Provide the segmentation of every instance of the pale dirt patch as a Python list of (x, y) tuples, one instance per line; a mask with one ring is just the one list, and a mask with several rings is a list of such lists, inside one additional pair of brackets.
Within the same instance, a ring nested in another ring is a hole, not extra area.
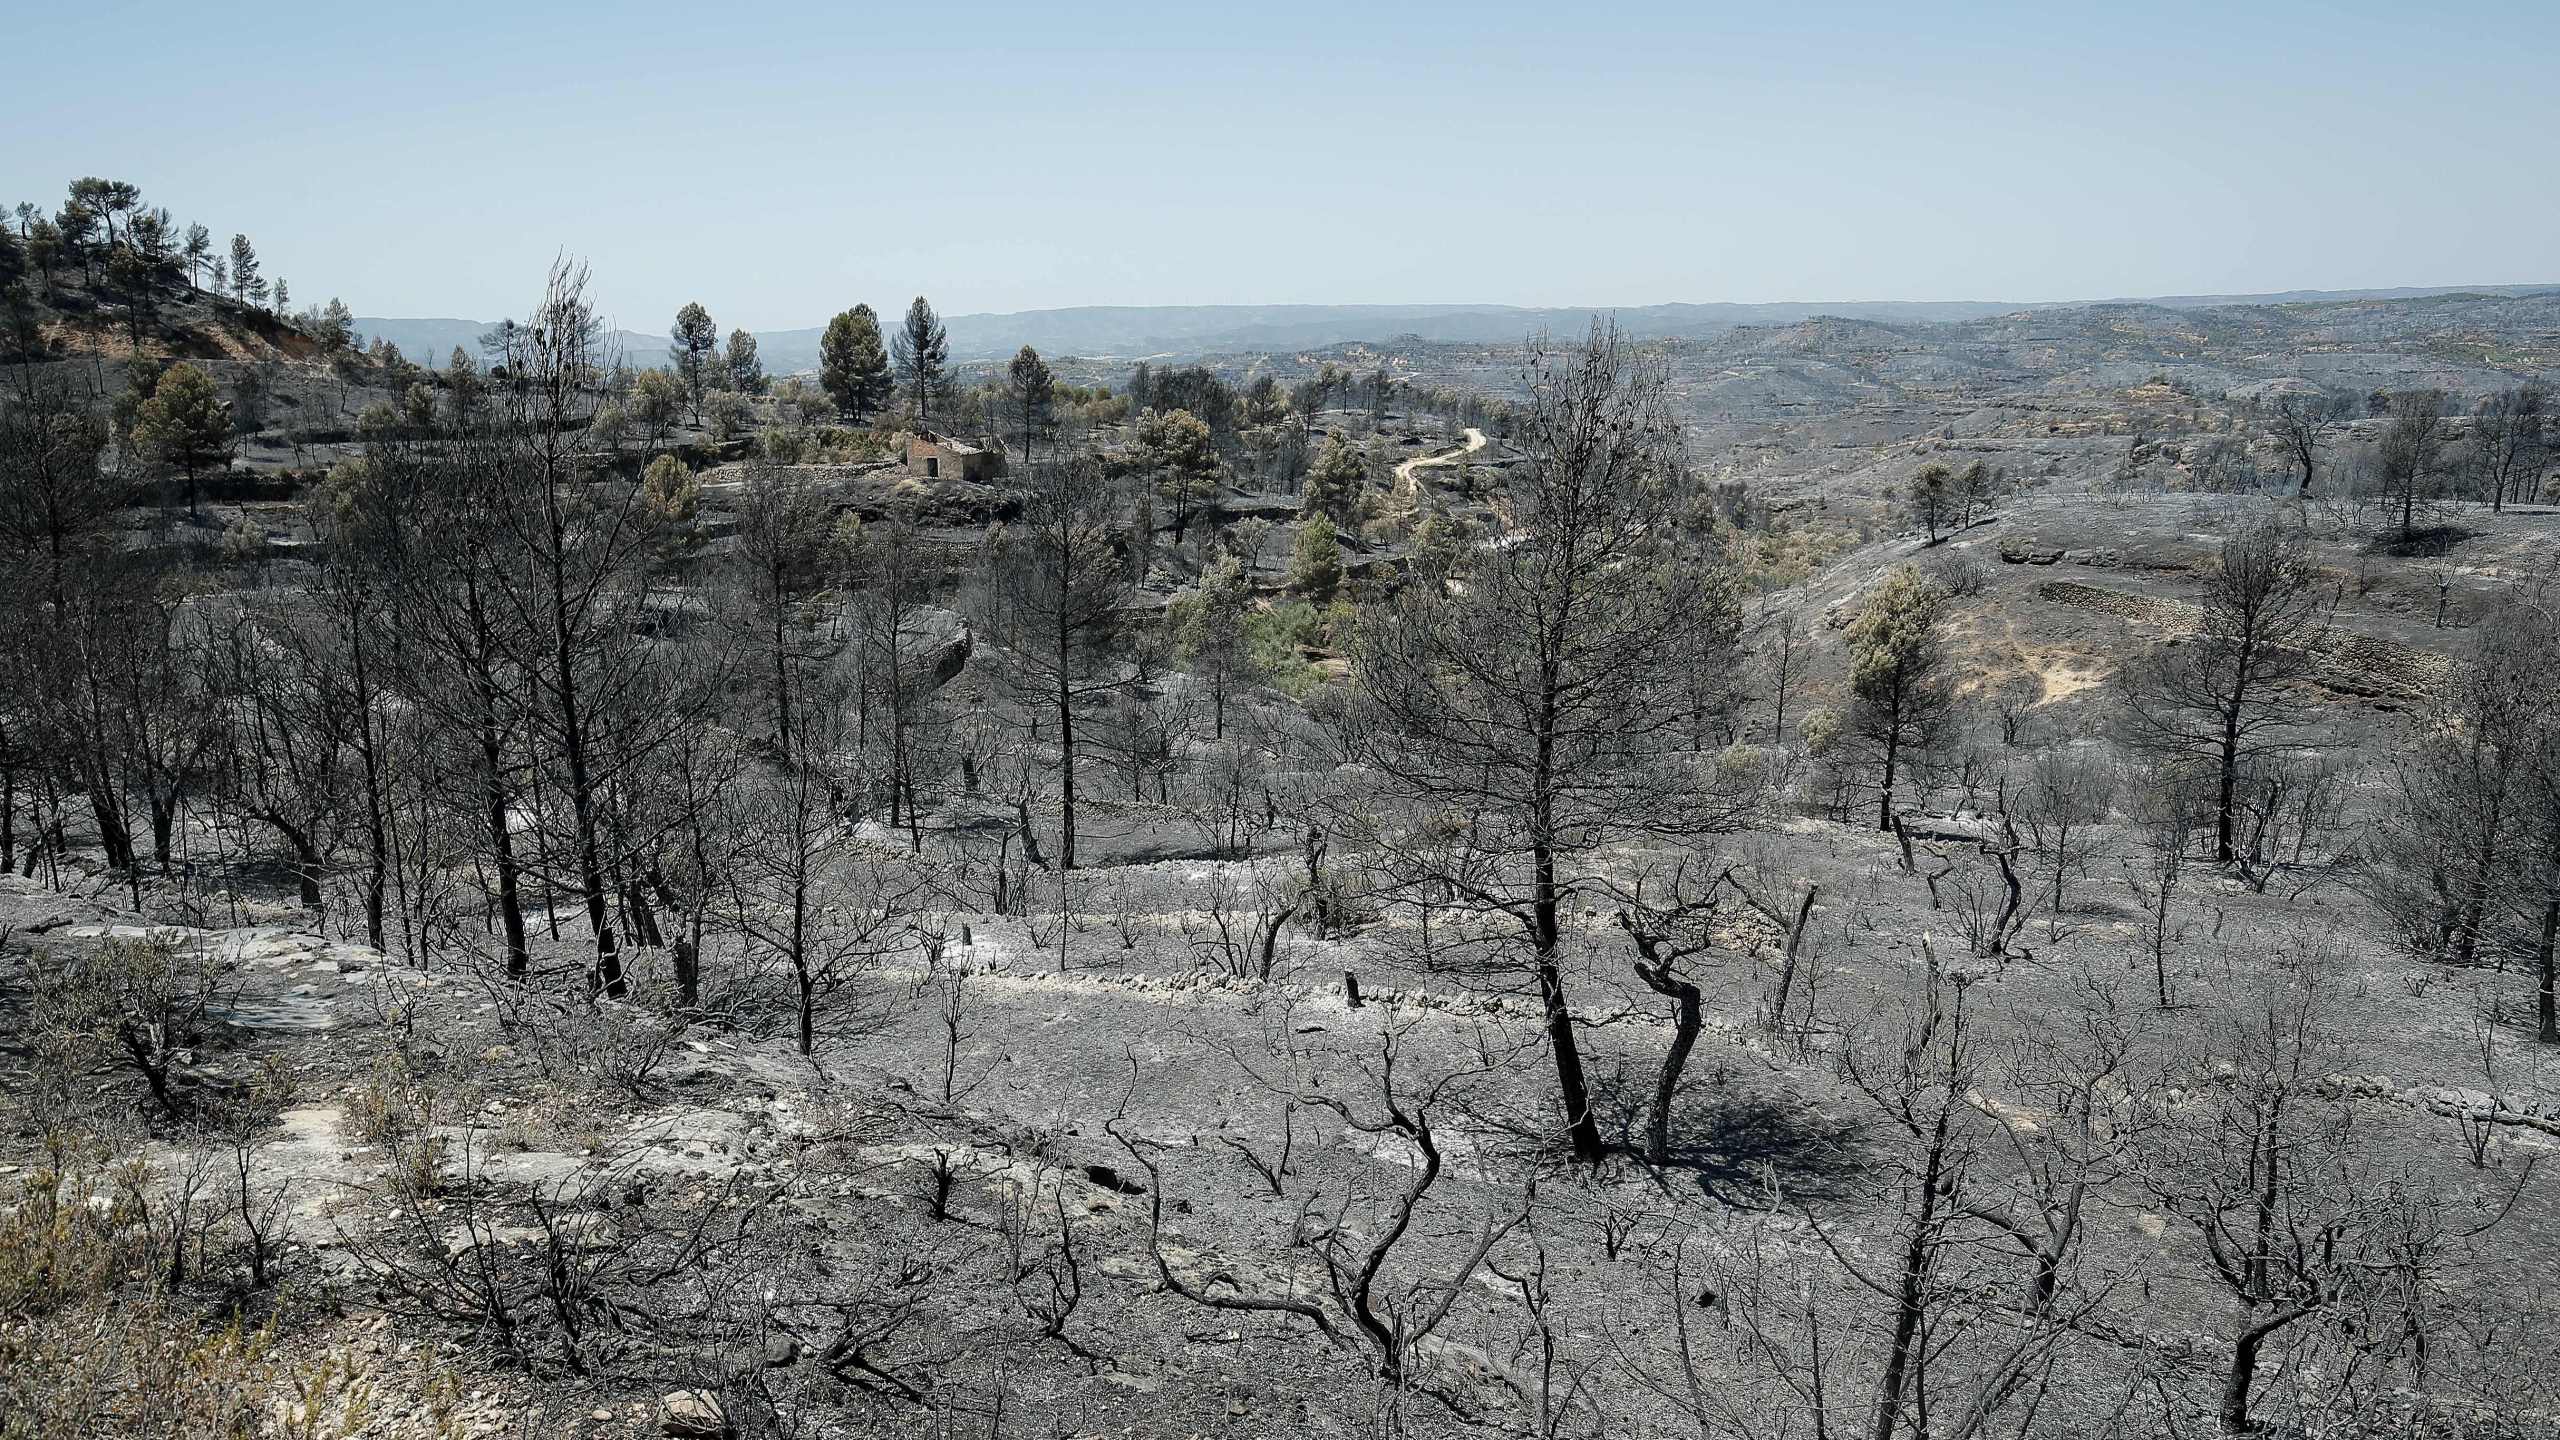
[(2103, 687), (2112, 675), (2112, 666), (2099, 657), (2068, 649), (2033, 645), (2021, 638), (2015, 616), (2000, 615), (1996, 634), (1990, 628), (1991, 615), (1977, 616), (1965, 635), (1974, 671), (1961, 688), (1966, 695), (1994, 695), (2011, 682), (2024, 677), (2038, 688), (2031, 709), (2059, 704)]

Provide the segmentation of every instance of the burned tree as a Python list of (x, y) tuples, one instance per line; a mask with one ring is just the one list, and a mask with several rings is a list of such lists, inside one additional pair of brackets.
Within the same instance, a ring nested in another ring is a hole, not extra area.
[(2226, 865), (2234, 861), (2239, 782), (2244, 764), (2299, 741), (2304, 704), (2289, 688), (2313, 669), (2317, 658), (2311, 649), (2325, 629), (2328, 597), (2299, 534), (2267, 520), (2227, 540), (2203, 584), (2201, 633), (2162, 645), (2127, 667), (2121, 721), (2123, 737), (2134, 749), (2176, 769), (2211, 774), (2215, 786), (2216, 860)]
[(2438, 390), (2403, 392), (2390, 398), (2389, 421), (2376, 451), (2380, 476), (2388, 496), (2398, 509), (2398, 533), (2403, 544), (2413, 539), (2422, 507), (2436, 496), (2442, 479), (2443, 457), (2451, 432), (2444, 416), (2445, 398)]
[(2463, 965), (2526, 958), (2537, 978), (2538, 1034), (2544, 1041), (2560, 1041), (2560, 1000), (2554, 999), (2554, 944), (2560, 933), (2560, 619), (2547, 580), (2521, 585), (2493, 606), (2468, 655), (2420, 714), (2392, 769), (2398, 801), (2379, 817), (2374, 844), (2359, 871), (2367, 893), (2396, 924), (2412, 951), (2437, 962)]
[(507, 552), (479, 542), (505, 501), (494, 454), (504, 440), (490, 431), (473, 426), (435, 445), (397, 448), (370, 456), (363, 472), (336, 496), (342, 525), (366, 528), (385, 570), (385, 608), (401, 639), (396, 668), (401, 697), (426, 717), (430, 750), (446, 780), (444, 800), (471, 816), (481, 846), (508, 975), (522, 980), (531, 970), (524, 895), (528, 859), (518, 849), (519, 810), (531, 786), (530, 719), (524, 702), (533, 647), (526, 616), (507, 600), (514, 577)]
[(886, 790), (888, 824), (907, 826), (911, 850), (922, 850), (920, 777), (928, 769), (933, 737), (939, 732), (936, 691), (951, 674), (943, 665), (949, 656), (966, 654), (969, 638), (965, 629), (946, 635), (937, 629), (937, 621), (954, 619), (928, 606), (938, 575), (910, 517), (897, 515), (865, 527), (849, 552), (855, 591), (846, 608), (850, 658), (857, 664), (862, 746), (880, 757), (869, 771)]
[(2271, 438), (2299, 473), (2296, 495), (2309, 496), (2331, 431), (2336, 427), (2340, 410), (2337, 398), (2323, 391), (2294, 391), (2279, 398), (2266, 417)]
[(983, 621), (1008, 643), (1005, 674), (1023, 703), (1053, 720), (1060, 761), (1060, 868), (1073, 869), (1076, 863), (1077, 723), (1081, 711), (1120, 689), (1125, 677), (1110, 649), (1136, 576), (1115, 534), (1112, 487), (1097, 460), (1077, 457), (1035, 470), (1022, 518), (1008, 526), (991, 549)]
[(2369, 1113), (2333, 1076), (2352, 1059), (2343, 1046), (2332, 992), (2340, 959), (2327, 939), (2300, 935), (2276, 940), (2281, 968), (2257, 981), (2227, 986), (2217, 1027), (2190, 1050), (2171, 1057), (2171, 1070), (2134, 1090), (2134, 1177), (2158, 1208), (2187, 1231), (2194, 1270), (2232, 1303), (2217, 1409), (2224, 1434), (2256, 1431), (2261, 1357), (2283, 1349), (2306, 1350), (2276, 1374), (2301, 1372), (2324, 1342), (2351, 1347), (2359, 1368), (2426, 1363), (2425, 1308), (2441, 1302), (2445, 1245), (2497, 1225), (2515, 1196), (2459, 1195), (2380, 1143), (2389, 1118)]
[(1703, 1030), (1703, 993), (1690, 963), (1726, 942), (1717, 925), (1729, 894), (1744, 894), (1729, 871), (1705, 877), (1685, 860), (1671, 871), (1649, 901), (1640, 882), (1630, 900), (1616, 911), (1616, 920), (1638, 950), (1632, 971), (1648, 989), (1672, 1002), (1672, 1035), (1659, 1068), (1644, 1141), (1646, 1163), (1659, 1167), (1669, 1164), (1671, 1114), (1689, 1057)]
[(840, 727), (804, 721), (801, 760), (734, 789), (727, 823), (737, 836), (724, 870), (725, 919), (760, 957), (777, 962), (788, 986), (796, 1046), (802, 1055), (814, 1054), (821, 1017), (865, 1002), (864, 981), (891, 957), (912, 947), (907, 922), (920, 902), (923, 882), (859, 841), (836, 807), (835, 797), (851, 789), (841, 768), (847, 755)]
[(649, 574), (664, 518), (638, 486), (590, 474), (586, 433), (594, 414), (589, 388), (599, 364), (600, 326), (585, 295), (585, 269), (563, 263), (554, 268), (532, 320), (509, 329), (505, 362), (511, 384), (493, 410), (496, 433), (490, 456), (498, 533), (515, 554), (501, 593), (511, 621), (530, 637), (532, 703), (527, 708), (536, 739), (558, 758), (570, 811), (573, 879), (590, 925), (596, 989), (615, 998), (629, 993), (616, 929), (608, 810), (617, 773), (646, 754), (670, 727), (691, 723), (691, 711), (652, 694), (646, 608)]
[(788, 746), (795, 731), (792, 701), (806, 683), (804, 672), (820, 658), (819, 649), (803, 634), (800, 605), (823, 581), (834, 552), (833, 507), (803, 472), (760, 463), (750, 468), (738, 507), (736, 575), (743, 622), (755, 635), (771, 709), (771, 738), (784, 765), (792, 761)]
[(1680, 563), (1672, 532), (1688, 482), (1663, 364), (1602, 324), (1579, 346), (1535, 348), (1516, 440), (1527, 453), (1496, 503), (1514, 529), (1504, 544), (1470, 554), (1455, 574), (1424, 574), (1365, 620), (1352, 647), (1356, 694), (1343, 721), (1346, 751), (1369, 795), (1346, 808), (1345, 828), (1372, 845), (1396, 903), (1438, 898), (1517, 928), (1518, 965), (1539, 995), (1557, 1074), (1565, 1131), (1577, 1159), (1592, 1163), (1602, 1154), (1562, 965), (1563, 914), (1602, 878), (1582, 857), (1624, 836), (1706, 833), (1735, 825), (1747, 810), (1752, 780), (1691, 749), (1677, 676), (1660, 662), (1660, 636), (1686, 627), (1706, 599), (1697, 568)]
[[(1147, 1175), (1148, 1250), (1163, 1288), (1195, 1304), (1222, 1311), (1287, 1316), (1307, 1321), (1328, 1343), (1364, 1354), (1375, 1376), (1394, 1391), (1438, 1394), (1426, 1369), (1434, 1336), (1446, 1326), (1499, 1245), (1531, 1216), (1533, 1196), (1489, 1208), (1467, 1228), (1450, 1227), (1431, 1213), (1448, 1166), (1443, 1127), (1459, 1108), (1458, 1091), (1482, 1069), (1442, 1070), (1416, 1078), (1406, 1049), (1413, 1020), (1409, 1016), (1382, 1028), (1373, 1056), (1347, 1050), (1322, 1057), (1336, 1082), (1297, 1091), (1294, 1108), (1329, 1113), (1344, 1132), (1413, 1157), (1403, 1185), (1355, 1216), (1356, 1189), (1324, 1212), (1326, 1197), (1313, 1193), (1304, 1203), (1309, 1245), (1322, 1267), (1327, 1293), (1259, 1293), (1241, 1288), (1226, 1274), (1197, 1279), (1175, 1260), (1166, 1243), (1164, 1145), (1140, 1137), (1126, 1121), (1127, 1099), (1103, 1128)], [(1416, 1276), (1425, 1237), (1442, 1240), (1459, 1258)]]

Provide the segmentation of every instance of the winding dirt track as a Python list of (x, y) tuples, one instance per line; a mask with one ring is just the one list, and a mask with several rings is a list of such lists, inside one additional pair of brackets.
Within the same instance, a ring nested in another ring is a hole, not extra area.
[(1464, 431), (1465, 443), (1461, 446), (1434, 454), (1416, 457), (1397, 464), (1394, 474), (1398, 492), (1406, 496), (1414, 495), (1419, 487), (1414, 474), (1418, 469), (1453, 463), (1484, 448), (1488, 442), (1486, 436), (1476, 427), (1467, 427)]

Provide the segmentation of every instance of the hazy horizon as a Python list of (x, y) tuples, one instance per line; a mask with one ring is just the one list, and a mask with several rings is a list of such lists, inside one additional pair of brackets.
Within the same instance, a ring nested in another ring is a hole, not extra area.
[(1863, 0), (1772, 13), (1636, 4), (1599, 14), (1531, 6), (1298, 7), (1284, 14), (1123, 6), (1107, 17), (998, 2), (959, 22), (907, 12), (858, 15), (792, 0), (745, 13), (462, 5), (395, 15), (294, 1), (237, 28), (161, 3), (95, 6), (18, 19), (28, 55), (117, 58), (117, 94), (101, 98), (93, 64), (30, 66), (0, 101), (11, 132), (56, 138), (0, 156), (0, 201), (58, 202), (65, 170), (131, 179), (181, 218), (248, 234), (302, 302), (338, 296), (365, 315), (464, 318), (521, 313), (554, 254), (586, 258), (603, 312), (644, 332), (697, 299), (726, 327), (802, 329), (859, 300), (886, 311), (923, 292), (948, 314), (1216, 304), (1630, 308), (1667, 303), (2060, 302), (2113, 298), (2538, 283), (2560, 199), (2521, 168), (2517, 138), (2552, 131), (2560, 101), (2536, 70), (2560, 44), (2560, 10), (2486, 0), (2426, 14), (2379, 4), (2281, 0), (2240, 13), (2190, 2), (2103, 16), (1994, 3), (1951, 18)]
[[(2295, 296), (2417, 295), (2560, 291), (2560, 281), (2502, 280), (2438, 285), (2382, 285), (2336, 288), (2296, 286), (2277, 290), (2056, 296), (2024, 299), (1996, 296), (1805, 296), (1746, 301), (1717, 298), (1666, 298), (1622, 304), (1524, 303), (1493, 301), (1375, 301), (1361, 302), (1221, 300), (1033, 305), (1008, 310), (952, 311), (936, 307), (945, 318), (996, 318), (1094, 311), (1384, 311), (1509, 312), (1585, 311), (1599, 314), (1681, 308), (1808, 308), (1826, 306), (1990, 307), (2051, 308), (2172, 301), (2225, 301), (2248, 303)], [(495, 324), (510, 315), (412, 315), (360, 317)], [(802, 323), (743, 327), (759, 333), (822, 329), (827, 316), (816, 316)], [(615, 329), (642, 329), (619, 317), (605, 317)], [(874, 309), (886, 315), (887, 307), (873, 300)]]

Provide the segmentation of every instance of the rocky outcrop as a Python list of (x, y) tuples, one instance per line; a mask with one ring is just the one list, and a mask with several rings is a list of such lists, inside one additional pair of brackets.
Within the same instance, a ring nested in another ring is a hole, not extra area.
[(948, 684), (962, 672), (973, 650), (973, 634), (967, 621), (955, 612), (929, 606), (914, 613), (900, 632), (900, 649), (906, 662), (920, 672), (931, 674), (935, 687)]

